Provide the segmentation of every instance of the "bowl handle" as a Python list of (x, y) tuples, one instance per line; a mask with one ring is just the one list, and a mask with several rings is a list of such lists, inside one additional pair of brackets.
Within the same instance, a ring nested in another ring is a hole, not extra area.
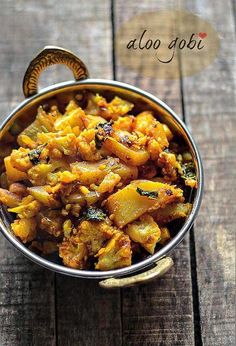
[(155, 267), (145, 272), (135, 275), (129, 277), (121, 278), (110, 278), (99, 282), (99, 284), (102, 288), (109, 289), (119, 288), (132, 286), (137, 284), (144, 283), (151, 281), (154, 279), (163, 275), (172, 267), (174, 263), (171, 257), (164, 257), (157, 262), (155, 263)]
[(89, 75), (87, 68), (83, 62), (75, 55), (71, 52), (63, 48), (54, 46), (46, 46), (39, 53), (30, 63), (26, 71), (23, 82), (23, 90), (25, 97), (28, 97), (37, 94), (38, 90), (38, 83), (39, 77), (42, 71), (46, 68), (52, 65), (57, 64), (64, 64), (72, 70), (74, 77), (76, 81), (87, 78)]

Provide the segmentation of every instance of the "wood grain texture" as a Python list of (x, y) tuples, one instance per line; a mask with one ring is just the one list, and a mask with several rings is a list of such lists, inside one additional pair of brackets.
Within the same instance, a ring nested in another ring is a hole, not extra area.
[[(184, 100), (187, 123), (196, 139), (202, 153), (205, 173), (205, 192), (200, 214), (196, 222), (194, 232), (195, 238), (198, 286), (199, 288), (199, 304), (203, 345), (212, 346), (218, 345), (227, 346), (235, 345), (235, 315), (234, 298), (235, 276), (235, 215), (236, 211), (235, 182), (236, 176), (234, 167), (236, 163), (236, 122), (235, 109), (236, 103), (235, 82), (236, 78), (235, 49), (235, 34), (232, 1), (216, 2), (211, 0), (203, 1), (180, 1), (181, 6), (196, 13), (212, 23), (221, 36), (221, 51), (211, 66), (195, 76), (183, 79)], [(196, 32), (200, 31), (201, 28), (196, 28)]]
[(94, 345), (108, 346), (112, 345), (116, 346), (121, 345), (121, 328), (120, 307), (119, 290), (109, 291), (99, 288), (98, 281), (75, 279), (57, 275), (57, 305), (58, 327), (58, 345), (65, 346), (77, 345), (81, 346)]
[[(123, 332), (123, 345), (174, 345), (189, 346), (194, 345), (194, 331), (192, 297), (192, 290), (189, 249), (189, 241), (188, 236), (185, 239), (171, 255), (173, 257), (175, 264), (173, 269), (161, 279), (147, 285), (122, 290), (122, 310)], [(120, 63), (119, 56), (119, 51), (116, 50), (116, 62), (117, 60), (116, 73), (117, 79), (132, 84), (152, 93), (161, 99), (169, 105), (180, 115), (182, 111), (181, 104), (181, 89), (179, 80), (158, 80), (154, 70), (153, 78), (144, 77), (140, 74), (129, 70)], [(124, 21), (131, 20), (134, 15), (146, 11), (157, 11), (166, 7), (166, 1), (150, 1), (140, 2), (117, 0), (115, 3), (115, 29), (117, 30)], [(176, 1), (171, 1), (168, 6), (173, 9), (176, 5)]]
[(55, 345), (55, 322), (54, 317), (55, 313), (54, 300), (54, 274), (39, 267), (31, 263), (14, 249), (1, 237), (0, 244), (0, 322), (0, 346), (9, 346), (20, 345), (24, 346), (31, 345)]

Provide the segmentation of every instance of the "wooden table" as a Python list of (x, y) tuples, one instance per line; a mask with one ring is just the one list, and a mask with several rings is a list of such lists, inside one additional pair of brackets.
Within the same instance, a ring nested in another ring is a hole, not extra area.
[[(143, 286), (113, 291), (105, 291), (99, 288), (97, 282), (80, 280), (55, 274), (28, 261), (1, 237), (0, 244), (0, 346), (55, 345), (65, 346), (90, 345), (114, 346), (119, 345), (182, 345), (199, 345), (226, 346), (235, 345), (234, 322), (234, 245), (236, 204), (235, 181), (236, 148), (235, 89), (235, 4), (229, 0), (220, 1), (208, 0), (168, 0), (168, 8), (183, 8), (198, 14), (212, 23), (222, 38), (220, 52), (214, 62), (203, 71), (193, 76), (169, 81), (143, 77), (136, 73), (125, 69), (119, 61), (114, 41), (117, 29), (125, 20), (142, 11), (154, 11), (165, 8), (167, 4), (165, 0), (136, 1), (132, 0), (100, 1), (93, 0), (47, 1), (1, 0), (0, 15), (0, 87), (1, 119), (22, 100), (21, 81), (27, 64), (37, 51), (47, 44), (64, 46), (78, 54), (86, 63), (93, 77), (115, 79), (136, 85), (160, 97), (183, 117), (198, 143), (203, 157), (205, 173), (205, 193), (199, 217), (189, 234), (172, 254), (175, 264), (171, 271), (161, 279)], [(60, 67), (43, 74), (42, 85), (48, 85), (63, 79), (71, 78), (71, 73)]]

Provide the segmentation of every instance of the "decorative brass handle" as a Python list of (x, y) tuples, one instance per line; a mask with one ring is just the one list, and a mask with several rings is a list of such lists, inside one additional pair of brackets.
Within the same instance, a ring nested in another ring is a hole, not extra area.
[(23, 90), (25, 97), (28, 97), (37, 94), (38, 90), (38, 83), (39, 77), (42, 71), (46, 68), (52, 65), (57, 64), (64, 64), (69, 67), (72, 71), (74, 75), (75, 80), (79, 80), (87, 78), (89, 75), (88, 71), (84, 63), (75, 55), (71, 52), (67, 50), (60, 47), (52, 46), (46, 46), (30, 63), (26, 71), (23, 82)]
[(155, 267), (145, 272), (130, 277), (124, 278), (112, 278), (106, 279), (98, 283), (103, 288), (110, 289), (126, 287), (132, 286), (141, 283), (145, 283), (154, 280), (154, 279), (163, 275), (172, 267), (174, 263), (172, 259), (169, 257), (165, 257), (160, 260), (156, 263)]

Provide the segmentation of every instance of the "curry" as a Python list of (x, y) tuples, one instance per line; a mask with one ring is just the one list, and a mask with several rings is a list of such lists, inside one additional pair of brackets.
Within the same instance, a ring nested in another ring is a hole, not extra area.
[(168, 126), (158, 121), (158, 115), (149, 110), (133, 115), (132, 111), (134, 104), (117, 96), (110, 100), (98, 94), (87, 93), (72, 97), (64, 108), (55, 100), (40, 106), (34, 121), (26, 127), (24, 121), (15, 123), (5, 136), (0, 147), (0, 156), (2, 160), (0, 182), (0, 200), (15, 217), (11, 225), (13, 234), (34, 251), (44, 256), (57, 252), (65, 266), (78, 269), (108, 270), (125, 267), (152, 254), (172, 238), (171, 226), (178, 219), (185, 220), (191, 211), (193, 205), (187, 200), (191, 190), (197, 187), (195, 166), (190, 152), (172, 132)]

